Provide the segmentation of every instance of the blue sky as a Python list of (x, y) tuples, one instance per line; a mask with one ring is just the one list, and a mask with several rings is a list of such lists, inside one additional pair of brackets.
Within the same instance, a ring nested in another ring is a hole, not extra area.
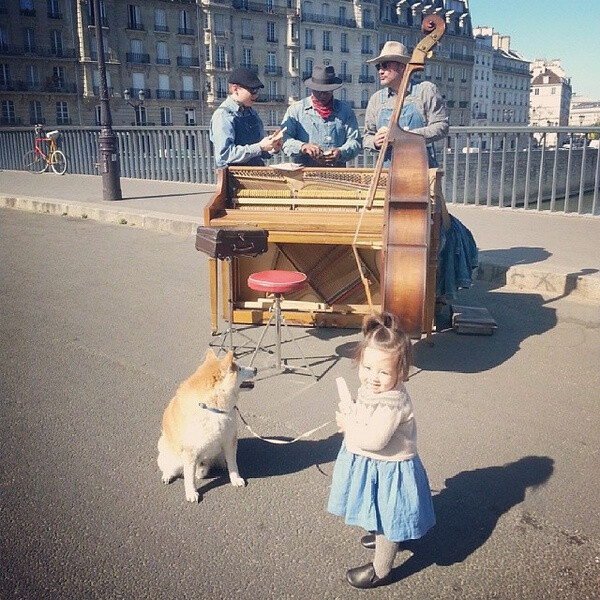
[(511, 47), (529, 61), (539, 58), (560, 59), (562, 67), (571, 81), (573, 92), (580, 96), (587, 96), (600, 102), (600, 0), (468, 0), (473, 26), (489, 26), (502, 35), (509, 35), (511, 39)]

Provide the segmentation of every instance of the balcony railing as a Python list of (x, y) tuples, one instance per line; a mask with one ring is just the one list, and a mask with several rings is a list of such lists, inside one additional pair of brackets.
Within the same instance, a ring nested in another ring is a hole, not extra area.
[(198, 100), (199, 98), (199, 91), (193, 90), (181, 90), (180, 93), (180, 99), (185, 100)]
[(267, 75), (271, 75), (280, 76), (283, 74), (282, 71), (282, 67), (280, 66), (266, 65), (265, 67), (264, 74)]
[(177, 56), (177, 65), (181, 67), (198, 67), (200, 63), (198, 57), (189, 57)]
[(176, 96), (175, 94), (175, 90), (165, 89), (157, 89), (156, 92), (156, 98), (159, 99), (165, 99), (174, 100)]
[(258, 64), (242, 63), (242, 65), (241, 66), (252, 71), (257, 74), (258, 74), (259, 68)]
[(128, 63), (143, 64), (150, 64), (150, 55), (146, 53), (135, 53), (127, 52), (126, 55), (126, 60)]
[(140, 31), (144, 31), (145, 29), (144, 25), (142, 23), (138, 22), (128, 22), (127, 29)]
[(194, 35), (194, 29), (186, 27), (179, 27), (178, 30), (178, 34), (183, 35), (191, 36)]
[(358, 80), (359, 83), (374, 83), (375, 81), (375, 76), (373, 75), (359, 75)]

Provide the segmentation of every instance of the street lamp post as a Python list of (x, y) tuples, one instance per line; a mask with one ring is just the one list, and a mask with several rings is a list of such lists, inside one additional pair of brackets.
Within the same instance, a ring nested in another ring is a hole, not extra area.
[(145, 92), (143, 89), (139, 89), (138, 94), (139, 101), (131, 101), (131, 93), (128, 87), (123, 92), (123, 97), (127, 104), (133, 108), (134, 108), (135, 116), (136, 120), (135, 125), (141, 125), (145, 124), (143, 121), (140, 109), (144, 104), (145, 98)]
[(102, 174), (103, 200), (122, 200), (122, 195), (120, 183), (120, 170), (118, 146), (117, 138), (112, 129), (112, 123), (106, 75), (106, 68), (104, 54), (103, 35), (99, 0), (93, 0), (93, 5), (95, 21), (96, 39), (98, 51), (98, 65), (100, 100), (100, 121), (101, 129), (99, 138), (100, 165)]

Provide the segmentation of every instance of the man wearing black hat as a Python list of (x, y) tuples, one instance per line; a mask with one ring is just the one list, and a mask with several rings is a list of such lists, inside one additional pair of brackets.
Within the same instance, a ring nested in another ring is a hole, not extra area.
[(311, 77), (303, 82), (312, 92), (310, 96), (292, 104), (283, 117), (282, 128), (286, 128), (284, 137), (283, 148), (285, 154), (291, 157), (293, 161), (308, 166), (343, 166), (361, 151), (361, 139), (356, 116), (348, 103), (333, 98), (333, 91), (341, 87), (343, 81), (336, 76), (333, 66), (320, 67), (314, 66)]
[(229, 96), (215, 111), (211, 119), (210, 128), (210, 138), (213, 144), (215, 160), (217, 168), (222, 168), (231, 164), (257, 166), (263, 166), (265, 158), (281, 149), (281, 139), (276, 134), (265, 136), (263, 123), (258, 114), (252, 107), (263, 84), (252, 70), (245, 68), (236, 68), (229, 75)]

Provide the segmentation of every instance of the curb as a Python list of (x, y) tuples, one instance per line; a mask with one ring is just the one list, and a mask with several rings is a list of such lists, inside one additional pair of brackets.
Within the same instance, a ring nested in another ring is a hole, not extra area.
[[(197, 227), (202, 223), (176, 214), (131, 209), (127, 210), (110, 209), (94, 203), (84, 204), (70, 201), (54, 200), (43, 200), (33, 197), (20, 197), (0, 196), (0, 207), (76, 218), (89, 219), (115, 225), (126, 225), (183, 236), (195, 236)], [(586, 273), (569, 273), (547, 272), (521, 266), (510, 266), (481, 262), (478, 267), (475, 279), (511, 289), (516, 289), (531, 293), (562, 296), (568, 295), (573, 299), (600, 304), (600, 278), (586, 277)]]
[(58, 200), (42, 200), (31, 197), (13, 197), (1, 196), (0, 201), (0, 207), (74, 218), (89, 219), (110, 224), (131, 226), (178, 235), (195, 235), (197, 228), (201, 223), (180, 215), (168, 213), (131, 209), (126, 210), (106, 208), (97, 204), (83, 204), (75, 202)]

